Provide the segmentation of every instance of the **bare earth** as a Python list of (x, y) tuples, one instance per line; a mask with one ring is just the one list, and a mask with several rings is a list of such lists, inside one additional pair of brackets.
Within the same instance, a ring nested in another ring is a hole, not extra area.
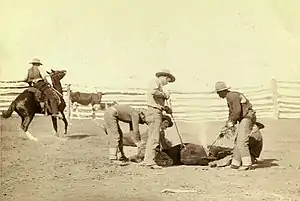
[[(263, 131), (264, 147), (260, 159), (260, 163), (254, 171), (243, 172), (226, 168), (218, 169), (200, 166), (181, 166), (165, 168), (158, 170), (147, 169), (131, 164), (125, 167), (111, 166), (107, 158), (108, 150), (107, 137), (97, 125), (90, 120), (73, 120), (67, 138), (55, 138), (50, 117), (35, 117), (31, 125), (30, 130), (33, 135), (39, 138), (39, 142), (29, 141), (19, 129), (20, 117), (13, 117), (9, 119), (1, 119), (1, 199), (8, 201), (14, 200), (19, 201), (38, 201), (42, 200), (57, 201), (76, 200), (81, 201), (103, 200), (114, 201), (118, 200), (145, 201), (166, 200), (164, 201), (188, 200), (300, 200), (300, 120), (262, 120), (266, 127)], [(214, 122), (200, 125), (182, 123), (178, 123), (180, 131), (185, 142), (192, 142), (199, 143), (206, 131), (206, 139), (208, 144), (214, 140), (217, 132), (222, 127), (222, 122)], [(160, 193), (164, 188), (197, 190), (197, 193)], [(178, 143), (178, 138), (174, 127), (166, 132), (174, 144)], [(61, 121), (59, 125), (61, 136), (63, 131), (63, 125)], [(124, 131), (129, 128), (125, 126)]]

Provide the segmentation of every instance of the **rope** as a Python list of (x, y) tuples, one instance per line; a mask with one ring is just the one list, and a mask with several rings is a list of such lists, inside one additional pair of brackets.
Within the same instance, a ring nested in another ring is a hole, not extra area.
[(57, 90), (53, 87), (51, 86), (52, 89), (63, 98), (63, 94), (62, 94)]

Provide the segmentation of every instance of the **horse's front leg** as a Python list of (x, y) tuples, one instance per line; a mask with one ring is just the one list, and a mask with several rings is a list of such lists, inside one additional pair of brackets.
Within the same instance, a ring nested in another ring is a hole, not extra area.
[(54, 130), (55, 130), (55, 136), (59, 137), (58, 133), (57, 124), (57, 118), (55, 117), (51, 116), (52, 121)]
[(66, 118), (64, 113), (62, 111), (61, 113), (63, 117), (63, 119), (62, 119), (65, 125), (65, 130), (64, 134), (66, 135), (68, 130), (68, 122)]

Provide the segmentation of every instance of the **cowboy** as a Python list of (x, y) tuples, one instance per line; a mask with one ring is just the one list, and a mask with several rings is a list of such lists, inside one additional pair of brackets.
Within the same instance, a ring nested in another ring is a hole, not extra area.
[(256, 113), (248, 99), (240, 92), (229, 91), (230, 87), (227, 87), (225, 83), (220, 81), (215, 84), (215, 90), (221, 99), (226, 98), (229, 111), (228, 121), (227, 121), (225, 126), (222, 130), (234, 130), (234, 126), (239, 122), (238, 130), (236, 135), (232, 161), (231, 168), (243, 170), (248, 170), (252, 168), (252, 164), (251, 159), (249, 148), (249, 139), (251, 132), (252, 128), (256, 121)]
[[(163, 115), (162, 118), (162, 123), (160, 129), (159, 142), (160, 150), (168, 149), (172, 147), (172, 142), (165, 138), (165, 130), (173, 126), (173, 123), (170, 117), (166, 115)], [(138, 154), (130, 157), (130, 161), (136, 162), (140, 162), (144, 159), (146, 146), (146, 143), (148, 139), (148, 133), (149, 129), (146, 129), (141, 135), (141, 142), (142, 142), (140, 147), (138, 147)], [(131, 132), (127, 132), (129, 133), (124, 133), (123, 138), (123, 142), (125, 146), (135, 146), (134, 141), (134, 137)]]
[(118, 104), (110, 107), (105, 111), (104, 116), (104, 130), (110, 137), (109, 160), (110, 158), (111, 162), (118, 163), (118, 157), (117, 158), (118, 149), (121, 153), (121, 157), (119, 161), (126, 162), (128, 161), (124, 153), (123, 148), (123, 133), (119, 125), (119, 121), (129, 124), (132, 129), (132, 133), (134, 134), (134, 142), (139, 149), (141, 142), (141, 138), (139, 128), (139, 124), (143, 124), (147, 122), (145, 122), (145, 115), (142, 109), (138, 110), (133, 108), (128, 105), (122, 105)]
[(265, 128), (264, 124), (260, 123), (261, 122), (256, 122), (252, 129), (251, 134), (249, 140), (249, 148), (251, 156), (251, 160), (253, 164), (256, 163), (257, 163), (257, 157), (258, 159), (260, 155), (263, 147), (263, 139), (262, 135), (260, 131), (261, 129)]
[(168, 149), (172, 147), (172, 142), (167, 139), (166, 139), (165, 135), (166, 137), (165, 131), (166, 129), (172, 127), (173, 125), (173, 123), (170, 117), (165, 115), (163, 115), (162, 120), (162, 122), (160, 130), (160, 135), (159, 139), (160, 145), (161, 150)]
[(50, 77), (42, 67), (43, 64), (41, 63), (39, 59), (35, 58), (29, 63), (32, 64), (32, 67), (28, 69), (28, 72), (26, 78), (20, 81), (30, 84), (28, 85), (33, 87), (36, 88), (46, 95), (46, 96), (49, 100), (50, 104), (49, 111), (50, 109), (51, 116), (61, 118), (62, 120), (62, 116), (59, 112), (58, 105), (59, 107), (59, 101), (55, 93), (57, 93), (50, 87), (52, 86), (52, 82)]
[[(261, 123), (260, 122), (256, 122), (253, 127), (249, 138), (249, 147), (251, 158), (252, 164), (258, 163), (257, 162), (257, 157), (258, 159), (260, 155), (263, 147), (263, 138), (260, 130), (266, 127)], [(220, 160), (211, 162), (208, 164), (212, 167), (224, 167), (230, 165), (232, 162), (232, 155), (229, 155), (224, 158)], [(236, 154), (239, 154), (239, 152), (236, 152)], [(233, 150), (233, 154), (234, 152), (236, 150)]]
[(149, 167), (153, 169), (158, 169), (162, 168), (155, 163), (155, 157), (158, 151), (160, 133), (160, 129), (162, 121), (162, 113), (164, 110), (168, 114), (172, 114), (172, 110), (167, 106), (165, 106), (165, 101), (169, 99), (170, 95), (168, 91), (164, 91), (162, 87), (169, 83), (173, 83), (175, 81), (175, 77), (171, 74), (169, 70), (163, 70), (155, 74), (156, 78), (151, 81), (148, 87), (147, 98), (147, 106), (148, 106), (146, 118), (149, 127), (148, 138), (146, 146), (145, 156), (144, 160), (141, 165)]

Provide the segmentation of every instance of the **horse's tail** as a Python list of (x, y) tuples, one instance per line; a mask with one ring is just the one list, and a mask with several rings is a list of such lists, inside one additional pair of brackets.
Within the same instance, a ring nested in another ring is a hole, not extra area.
[(14, 111), (16, 107), (16, 103), (14, 100), (9, 107), (7, 111), (2, 111), (2, 115), (1, 116), (5, 118), (9, 118), (12, 114)]

